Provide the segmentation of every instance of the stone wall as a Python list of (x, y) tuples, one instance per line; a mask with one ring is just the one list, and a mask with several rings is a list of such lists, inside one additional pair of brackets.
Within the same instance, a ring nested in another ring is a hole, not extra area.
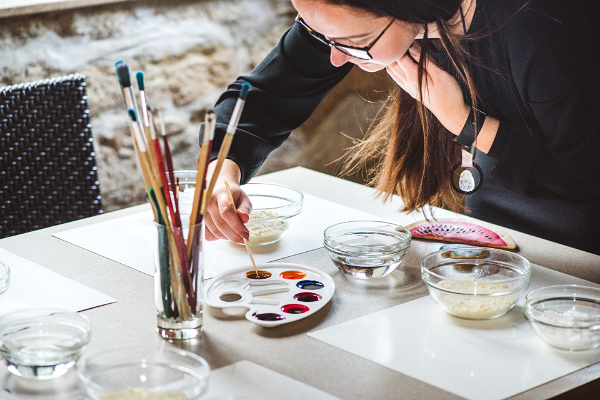
[[(176, 169), (195, 169), (198, 150), (198, 132), (205, 110), (210, 108), (227, 85), (239, 75), (249, 72), (278, 41), (281, 34), (292, 24), (295, 13), (289, 0), (173, 0), (166, 2), (146, 1), (66, 11), (0, 20), (0, 86), (45, 79), (78, 72), (86, 75), (88, 96), (100, 183), (105, 212), (144, 202), (142, 179), (137, 167), (120, 89), (113, 71), (114, 62), (121, 59), (128, 61), (133, 71), (144, 70), (146, 77), (146, 85), (152, 106), (163, 107)], [(300, 165), (334, 175), (340, 170), (335, 161), (351, 143), (351, 139), (361, 136), (378, 108), (377, 101), (383, 97), (389, 82), (385, 74), (373, 75), (356, 70), (334, 89), (311, 118), (279, 149), (274, 152), (264, 164), (259, 174)]]

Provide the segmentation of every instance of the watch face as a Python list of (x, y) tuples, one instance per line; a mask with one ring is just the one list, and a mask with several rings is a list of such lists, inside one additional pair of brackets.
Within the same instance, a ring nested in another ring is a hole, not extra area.
[(471, 192), (474, 190), (475, 186), (475, 180), (473, 176), (473, 173), (468, 169), (466, 169), (461, 172), (459, 180), (459, 185), (458, 185), (460, 189), (466, 192)]
[(452, 185), (455, 191), (462, 194), (467, 195), (474, 193), (480, 188), (483, 182), (483, 173), (480, 167), (476, 163), (472, 163), (472, 167), (464, 167), (463, 164), (456, 164), (452, 170)]

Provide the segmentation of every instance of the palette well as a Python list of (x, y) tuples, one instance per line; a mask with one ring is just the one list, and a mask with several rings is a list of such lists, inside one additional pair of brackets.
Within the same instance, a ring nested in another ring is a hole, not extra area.
[(242, 267), (222, 273), (206, 283), (204, 290), (204, 303), (213, 307), (220, 308), (245, 307), (249, 309), (245, 315), (247, 320), (266, 327), (272, 327), (306, 318), (319, 310), (330, 301), (335, 291), (335, 285), (333, 279), (326, 273), (318, 269), (303, 265), (288, 263), (257, 264), (258, 272), (258, 279), (254, 270), (251, 266)]

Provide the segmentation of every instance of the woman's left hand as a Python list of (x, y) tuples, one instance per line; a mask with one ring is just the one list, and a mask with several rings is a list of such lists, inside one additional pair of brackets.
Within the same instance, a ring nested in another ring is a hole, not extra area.
[(418, 78), (418, 62), (420, 58), (419, 50), (411, 46), (408, 53), (386, 68), (387, 72), (400, 87), (414, 98), (422, 102), (424, 106), (428, 108), (449, 131), (456, 135), (460, 133), (468, 117), (470, 111), (469, 107), (465, 104), (462, 91), (456, 79), (429, 59), (425, 61), (424, 69), (422, 100), (419, 93)]

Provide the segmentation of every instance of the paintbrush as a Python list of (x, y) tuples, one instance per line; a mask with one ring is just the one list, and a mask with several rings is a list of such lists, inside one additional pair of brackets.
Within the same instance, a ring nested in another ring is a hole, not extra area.
[[(257, 267), (255, 262), (247, 239), (243, 238), (242, 237), (247, 252), (252, 262), (253, 266), (255, 270), (256, 278), (259, 278), (259, 275)], [(225, 180), (224, 182), (227, 189), (228, 194), (230, 203), (236, 213), (237, 213), (237, 211), (234, 199), (229, 185), (227, 181)]]
[(250, 88), (250, 84), (246, 82), (241, 86), (240, 94), (237, 101), (222, 143), (218, 155), (216, 164), (209, 184), (206, 190), (203, 194), (201, 213), (203, 215), (205, 214), (207, 206), (211, 199), (212, 193), (222, 166), (225, 159), (228, 153), (242, 113), (246, 98)]
[(202, 220), (203, 216), (200, 211), (202, 196), (206, 183), (206, 173), (213, 140), (217, 114), (212, 110), (208, 110), (205, 119), (205, 123), (200, 154), (198, 160), (197, 172), (194, 196), (190, 221), (190, 226), (187, 243), (188, 257), (190, 257), (192, 248), (193, 236), (195, 233), (194, 225), (199, 224)]
[[(130, 109), (135, 111), (138, 116), (140, 114), (139, 110), (134, 94), (132, 86), (131, 87), (130, 69), (128, 64), (122, 61), (118, 61), (115, 65), (115, 70), (123, 95), (126, 107), (128, 110)], [(141, 126), (140, 121), (136, 122), (142, 127)]]
[[(166, 161), (167, 172), (171, 186), (171, 190), (175, 196), (177, 192), (177, 188), (175, 180), (174, 171), (170, 149), (167, 138), (166, 128), (161, 108), (157, 110), (161, 131), (161, 135), (163, 139), (164, 150), (164, 154)], [(178, 202), (175, 202), (175, 216), (180, 223), (180, 218), (179, 207)], [(176, 226), (181, 227), (180, 224)]]
[(145, 89), (144, 75), (142, 71), (138, 71), (136, 74), (136, 80), (137, 80), (140, 99), (140, 108), (143, 121), (143, 125), (146, 127), (150, 126), (148, 110), (148, 100)]

